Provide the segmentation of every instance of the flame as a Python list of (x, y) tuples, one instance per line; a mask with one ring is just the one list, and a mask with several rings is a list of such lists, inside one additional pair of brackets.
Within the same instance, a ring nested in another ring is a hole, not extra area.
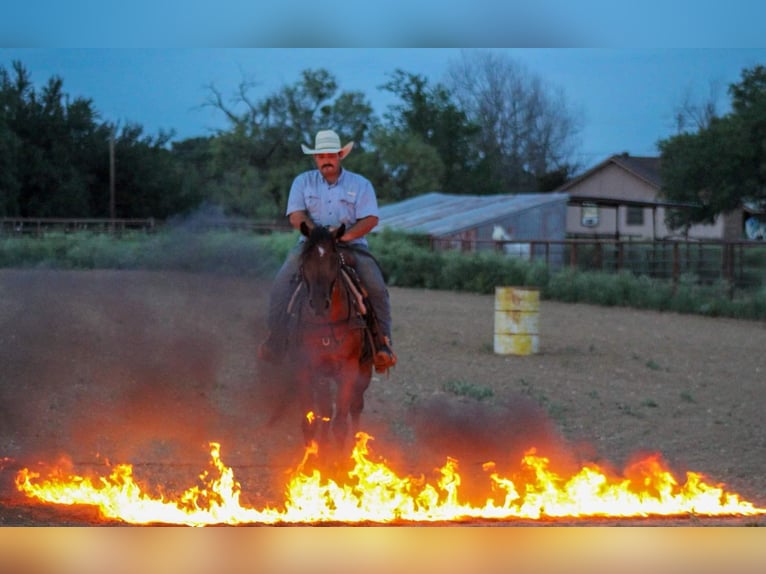
[(127, 464), (116, 465), (108, 476), (90, 478), (53, 472), (48, 478), (24, 468), (16, 476), (16, 487), (29, 497), (43, 502), (64, 505), (95, 505), (104, 518), (138, 524), (159, 523), (194, 525), (258, 523), (262, 524), (340, 522), (428, 522), (476, 519), (539, 519), (543, 517), (631, 517), (688, 515), (721, 516), (766, 514), (766, 509), (759, 508), (718, 486), (707, 484), (699, 473), (687, 472), (685, 484), (680, 484), (657, 456), (650, 456), (627, 468), (623, 477), (611, 477), (597, 465), (584, 465), (576, 474), (566, 477), (551, 471), (549, 459), (530, 449), (521, 460), (525, 481), (499, 476), (492, 462), (484, 464), (492, 494), (481, 507), (461, 501), (458, 462), (450, 457), (438, 471), (438, 480), (432, 485), (423, 477), (400, 477), (382, 460), (373, 460), (367, 445), (372, 436), (359, 432), (351, 456), (352, 468), (341, 483), (324, 476), (318, 470), (306, 471), (308, 461), (319, 452), (315, 443), (306, 449), (303, 459), (287, 483), (283, 507), (256, 509), (241, 504), (241, 485), (235, 480), (233, 470), (221, 461), (219, 443), (210, 442), (212, 474), (204, 471), (200, 476), (203, 486), (193, 486), (174, 499), (151, 495), (143, 491), (134, 478), (132, 466)]

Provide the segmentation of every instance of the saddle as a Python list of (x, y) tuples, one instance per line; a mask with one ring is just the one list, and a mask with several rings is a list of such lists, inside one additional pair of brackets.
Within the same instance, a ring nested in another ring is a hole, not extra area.
[[(352, 297), (353, 306), (357, 316), (361, 319), (365, 334), (365, 343), (360, 362), (367, 362), (372, 360), (376, 350), (386, 343), (380, 328), (378, 320), (373, 307), (369, 300), (368, 293), (361, 280), (354, 266), (355, 262), (355, 257), (351, 247), (341, 247), (340, 252), (341, 260), (340, 277)], [(288, 331), (292, 331), (293, 326), (297, 323), (298, 313), (297, 305), (302, 287), (300, 275), (296, 274), (292, 280), (294, 287), (287, 309), (289, 327)]]

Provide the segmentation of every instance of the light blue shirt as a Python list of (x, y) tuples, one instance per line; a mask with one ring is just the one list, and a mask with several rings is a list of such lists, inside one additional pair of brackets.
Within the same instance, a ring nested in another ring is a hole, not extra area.
[[(297, 176), (294, 180), (289, 193), (286, 211), (287, 216), (296, 211), (306, 211), (317, 225), (336, 227), (344, 223), (348, 228), (360, 219), (370, 216), (378, 216), (378, 208), (376, 196), (371, 182), (361, 175), (342, 169), (336, 184), (329, 184), (318, 170), (307, 171)], [(349, 242), (367, 246), (367, 239), (363, 237)]]

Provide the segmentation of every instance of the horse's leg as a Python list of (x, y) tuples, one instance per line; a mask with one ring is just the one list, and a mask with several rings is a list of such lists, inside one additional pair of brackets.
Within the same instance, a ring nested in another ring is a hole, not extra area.
[(359, 426), (361, 414), (364, 408), (364, 394), (369, 386), (372, 374), (372, 363), (360, 364), (353, 390), (350, 407), (350, 411), (352, 431), (355, 435), (359, 430)]
[(345, 445), (345, 441), (348, 433), (348, 420), (354, 396), (358, 373), (358, 364), (357, 359), (352, 357), (346, 360), (338, 369), (337, 382), (338, 383), (335, 400), (335, 416), (333, 420), (333, 431), (337, 447), (342, 450)]
[(311, 372), (305, 368), (301, 368), (296, 374), (296, 379), (298, 383), (298, 404), (300, 405), (301, 421), (301, 426), (305, 444), (309, 445), (315, 438), (317, 426), (317, 416), (314, 410), (314, 405)]
[(321, 446), (327, 444), (327, 437), (329, 432), (329, 428), (333, 415), (333, 410), (331, 386), (331, 381), (325, 376), (316, 375), (313, 384), (313, 402), (316, 416), (316, 420), (315, 424), (319, 432), (319, 442)]

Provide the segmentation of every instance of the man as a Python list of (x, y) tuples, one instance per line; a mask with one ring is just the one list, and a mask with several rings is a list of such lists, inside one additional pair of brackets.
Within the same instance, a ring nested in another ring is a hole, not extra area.
[[(341, 161), (351, 152), (354, 141), (342, 146), (338, 134), (331, 130), (323, 130), (316, 133), (314, 149), (301, 145), (304, 154), (313, 156), (317, 168), (298, 175), (294, 180), (289, 193), (286, 214), (292, 227), (298, 230), (304, 221), (311, 230), (316, 224), (334, 229), (345, 223), (346, 229), (340, 241), (353, 246), (357, 252), (355, 269), (366, 290), (383, 337), (376, 342), (374, 360), (376, 371), (383, 372), (395, 365), (397, 359), (392, 349), (391, 336), (391, 316), (389, 296), (380, 268), (369, 252), (366, 236), (378, 223), (378, 206), (373, 186), (365, 177), (341, 168)], [(286, 334), (283, 325), (292, 292), (291, 281), (298, 271), (299, 243), (290, 253), (273, 281), (268, 319), (269, 335), (259, 349), (259, 358), (276, 363), (281, 357), (286, 343)]]

